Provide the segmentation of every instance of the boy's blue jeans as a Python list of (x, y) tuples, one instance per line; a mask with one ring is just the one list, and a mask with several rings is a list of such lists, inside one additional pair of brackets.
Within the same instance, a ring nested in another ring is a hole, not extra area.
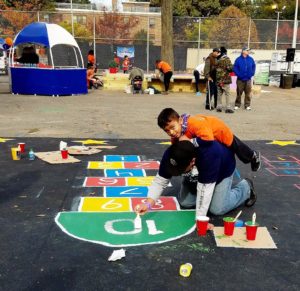
[[(250, 187), (247, 181), (243, 179), (237, 184), (232, 187), (233, 175), (229, 177), (224, 179), (220, 183), (216, 185), (214, 191), (210, 205), (209, 210), (212, 214), (217, 215), (222, 215), (236, 208), (245, 202), (250, 196)], [(197, 182), (189, 182), (185, 177), (183, 179), (180, 192), (178, 196), (178, 200), (181, 206), (188, 208), (193, 208), (196, 204)]]

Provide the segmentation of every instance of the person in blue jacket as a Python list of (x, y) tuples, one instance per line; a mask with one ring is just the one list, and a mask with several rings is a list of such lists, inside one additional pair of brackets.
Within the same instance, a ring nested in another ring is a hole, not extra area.
[(244, 47), (241, 54), (235, 61), (234, 65), (233, 70), (237, 77), (237, 94), (235, 102), (235, 108), (233, 109), (238, 110), (241, 106), (241, 97), (244, 91), (245, 95), (244, 104), (244, 108), (247, 110), (251, 110), (251, 97), (252, 83), (251, 78), (254, 76), (256, 67), (255, 63), (253, 59), (249, 54), (250, 49), (248, 47)]
[(193, 140), (193, 144), (190, 140), (182, 140), (175, 143), (166, 150), (161, 161), (158, 173), (149, 188), (148, 195), (146, 201), (136, 206), (136, 211), (141, 214), (145, 213), (155, 205), (155, 201), (163, 194), (163, 190), (167, 187), (172, 176), (183, 176), (181, 188), (177, 196), (179, 204), (185, 208), (191, 208), (196, 206), (196, 216), (202, 215), (206, 216), (208, 211), (215, 215), (222, 215), (236, 208), (244, 203), (248, 208), (255, 204), (257, 197), (252, 180), (248, 179), (241, 179), (236, 185), (232, 185), (234, 171), (236, 164), (234, 154), (229, 148), (217, 141), (206, 142), (198, 138)]

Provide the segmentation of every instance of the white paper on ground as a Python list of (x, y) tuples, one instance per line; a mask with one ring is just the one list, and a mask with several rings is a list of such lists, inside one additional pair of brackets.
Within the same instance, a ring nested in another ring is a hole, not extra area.
[(68, 148), (67, 147), (67, 143), (63, 141), (60, 141), (59, 148), (61, 150)]
[(114, 261), (119, 260), (124, 257), (126, 256), (125, 253), (126, 250), (124, 249), (120, 249), (118, 250), (114, 250), (110, 257), (109, 256), (108, 261)]

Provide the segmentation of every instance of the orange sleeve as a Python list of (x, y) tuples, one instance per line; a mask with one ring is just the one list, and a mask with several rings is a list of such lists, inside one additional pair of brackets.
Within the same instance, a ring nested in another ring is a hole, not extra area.
[(191, 116), (188, 120), (188, 125), (186, 133), (185, 133), (188, 138), (193, 138), (197, 137), (203, 139), (201, 140), (209, 141), (213, 141), (214, 139), (213, 131), (210, 125), (204, 117), (200, 115), (195, 115), (197, 116)]

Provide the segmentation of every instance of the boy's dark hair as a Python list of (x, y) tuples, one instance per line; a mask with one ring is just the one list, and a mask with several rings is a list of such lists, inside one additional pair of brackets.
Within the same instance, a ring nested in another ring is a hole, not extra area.
[(170, 121), (175, 120), (175, 119), (178, 120), (180, 116), (179, 115), (174, 109), (170, 108), (166, 108), (162, 110), (158, 116), (157, 121), (160, 128), (164, 129)]
[(156, 63), (156, 64), (161, 62), (160, 58), (159, 60), (158, 58), (155, 63)]

